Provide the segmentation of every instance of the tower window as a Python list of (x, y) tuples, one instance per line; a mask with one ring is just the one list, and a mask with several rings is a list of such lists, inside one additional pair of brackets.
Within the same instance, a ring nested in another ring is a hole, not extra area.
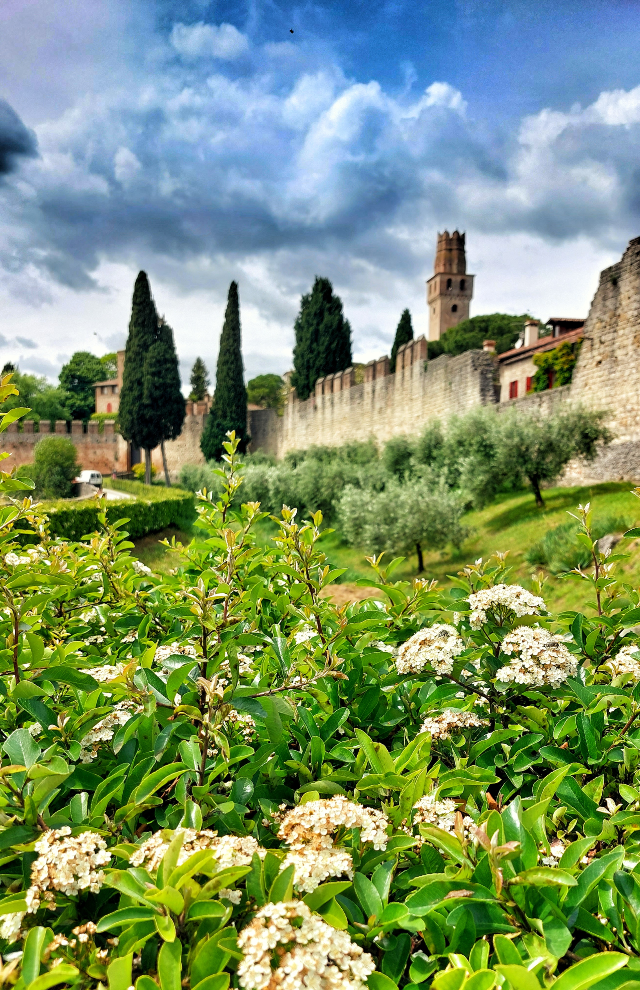
[(436, 307), (434, 306), (432, 310), (433, 314), (434, 316), (436, 312)]
[(446, 285), (447, 290), (451, 290), (452, 288), (452, 279), (448, 277)]
[(461, 279), (460, 282), (460, 291), (465, 291), (466, 282), (465, 279)]
[(451, 308), (451, 312), (456, 313), (458, 308), (457, 305), (458, 304), (453, 304)]

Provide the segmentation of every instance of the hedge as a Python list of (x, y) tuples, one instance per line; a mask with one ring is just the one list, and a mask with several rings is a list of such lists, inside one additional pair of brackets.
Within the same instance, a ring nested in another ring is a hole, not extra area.
[[(181, 489), (167, 488), (156, 488), (138, 483), (118, 480), (110, 480), (107, 487), (137, 495), (135, 499), (112, 500), (107, 503), (107, 519), (112, 523), (123, 518), (128, 518), (127, 531), (132, 538), (139, 538), (170, 526), (183, 527), (190, 525), (196, 517), (193, 495)], [(49, 518), (51, 535), (71, 540), (79, 540), (85, 535), (98, 529), (98, 504), (90, 499), (78, 501), (59, 500), (42, 503)]]

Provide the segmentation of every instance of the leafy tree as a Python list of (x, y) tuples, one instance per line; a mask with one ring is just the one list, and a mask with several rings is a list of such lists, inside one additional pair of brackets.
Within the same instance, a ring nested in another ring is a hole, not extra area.
[(280, 413), (284, 405), (284, 381), (279, 375), (270, 373), (257, 376), (247, 383), (247, 397), (249, 402), (261, 406), (274, 409)]
[(22, 373), (17, 369), (13, 373), (12, 381), (19, 391), (19, 395), (11, 395), (6, 402), (6, 408), (28, 407), (30, 410), (26, 418), (37, 423), (42, 419), (52, 422), (59, 420), (67, 420), (71, 418), (68, 406), (68, 395), (63, 389), (50, 384), (45, 377)]
[(382, 491), (346, 486), (338, 504), (338, 517), (341, 530), (348, 542), (376, 553), (387, 551), (404, 554), (417, 553), (418, 573), (424, 570), (423, 552), (425, 548), (437, 549), (452, 543), (458, 547), (467, 534), (460, 521), (464, 508), (462, 500), (447, 488), (443, 480), (430, 487), (422, 478), (415, 478), (403, 483), (395, 479), (389, 480)]
[(529, 313), (518, 316), (500, 313), (494, 313), (472, 317), (463, 321), (446, 331), (439, 340), (428, 342), (428, 356), (433, 359), (443, 353), (455, 355), (474, 349), (481, 349), (485, 339), (496, 340), (496, 353), (501, 353), (514, 347), (519, 336), (523, 333), (525, 321), (531, 319)]
[(17, 366), (10, 362), (6, 362), (4, 365), (0, 374), (0, 377), (3, 377), (9, 374), (14, 374), (17, 370)]
[(62, 366), (59, 376), (60, 385), (69, 396), (68, 403), (72, 419), (88, 419), (95, 410), (95, 396), (94, 383), (115, 376), (116, 371), (113, 367), (112, 355), (107, 355), (106, 360), (98, 357), (87, 351), (79, 351), (74, 353), (69, 361)]
[(226, 441), (226, 433), (233, 430), (240, 441), (240, 449), (245, 449), (247, 438), (247, 391), (244, 383), (243, 366), (241, 347), (241, 330), (238, 291), (237, 283), (233, 281), (229, 287), (228, 300), (220, 342), (216, 374), (216, 387), (211, 411), (201, 438), (201, 448), (207, 460), (220, 460), (224, 453), (223, 445)]
[(571, 342), (566, 341), (551, 350), (533, 355), (533, 362), (537, 369), (533, 377), (532, 388), (534, 392), (546, 391), (550, 386), (551, 371), (553, 373), (553, 387), (559, 387), (571, 382), (574, 368), (576, 364), (582, 340)]
[(181, 390), (181, 382), (172, 328), (160, 317), (157, 338), (147, 354), (144, 370), (144, 401), (146, 408), (155, 410), (159, 423), (159, 432), (166, 483), (169, 487), (170, 481), (165, 449), (165, 440), (174, 440), (181, 434), (185, 416), (185, 400)]
[(401, 480), (410, 473), (412, 460), (415, 450), (415, 441), (411, 438), (400, 434), (399, 436), (393, 437), (385, 444), (382, 455), (382, 461), (384, 469), (390, 474)]
[(396, 369), (396, 365), (397, 353), (400, 347), (412, 340), (414, 336), (410, 311), (406, 308), (402, 314), (397, 328), (390, 356), (390, 370), (393, 374)]
[(210, 385), (210, 380), (208, 375), (208, 371), (204, 362), (200, 357), (197, 357), (192, 368), (190, 378), (191, 391), (189, 397), (190, 401), (202, 401), (207, 393)]
[(39, 440), (34, 449), (34, 460), (33, 479), (35, 483), (37, 493), (48, 498), (62, 498), (69, 497), (71, 493), (71, 485), (79, 470), (76, 447), (70, 439), (61, 436), (49, 435)]
[(145, 381), (145, 367), (148, 356), (158, 337), (158, 317), (146, 273), (142, 271), (138, 274), (135, 284), (132, 303), (132, 313), (129, 326), (118, 418), (122, 437), (145, 450), (146, 482), (150, 485), (151, 452), (163, 439), (163, 423), (162, 412), (155, 403), (148, 401), (154, 392)]
[(498, 473), (505, 477), (527, 480), (531, 486), (538, 506), (544, 507), (541, 486), (558, 478), (569, 461), (574, 458), (589, 461), (595, 460), (600, 445), (610, 443), (614, 434), (604, 425), (605, 412), (589, 410), (583, 407), (560, 409), (547, 418), (536, 411), (527, 413), (514, 409), (496, 417), (497, 454), (496, 465)]
[(328, 278), (316, 277), (311, 293), (302, 296), (300, 310), (295, 323), (294, 370), (291, 380), (299, 399), (304, 400), (310, 395), (318, 378), (344, 370), (352, 365), (351, 330), (349, 322), (344, 318), (342, 303), (339, 297), (333, 293), (332, 285)]
[(104, 368), (104, 379), (108, 380), (116, 378), (118, 369), (117, 364), (117, 352), (111, 352), (99, 358)]

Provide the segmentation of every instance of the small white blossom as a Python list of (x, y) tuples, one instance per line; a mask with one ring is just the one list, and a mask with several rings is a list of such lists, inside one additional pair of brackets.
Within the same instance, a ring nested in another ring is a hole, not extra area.
[(517, 585), (499, 584), (493, 587), (481, 590), (470, 595), (468, 600), (471, 609), (470, 622), (472, 628), (479, 629), (487, 620), (487, 613), (491, 613), (498, 619), (510, 618), (514, 615), (519, 616), (540, 614), (547, 611), (543, 598), (534, 595)]
[[(426, 824), (435, 826), (454, 835), (456, 822), (456, 815), (459, 810), (455, 802), (447, 798), (437, 800), (434, 793), (423, 796), (413, 807), (413, 825)], [(463, 819), (463, 825), (466, 838), (471, 838), (474, 821), (466, 815)]]
[(39, 901), (41, 895), (48, 891), (58, 891), (68, 896), (78, 894), (79, 891), (87, 889), (94, 893), (99, 891), (104, 881), (104, 873), (101, 867), (109, 863), (112, 854), (106, 850), (106, 841), (97, 833), (89, 831), (82, 832), (77, 836), (71, 836), (71, 829), (66, 826), (58, 830), (48, 830), (35, 844), (34, 849), (39, 855), (31, 867), (32, 884), (30, 890), (35, 900)]
[(626, 644), (615, 656), (607, 662), (606, 666), (611, 673), (612, 678), (622, 677), (623, 675), (630, 674), (632, 683), (640, 681), (640, 656), (638, 653), (638, 646), (630, 644)]
[(352, 879), (354, 874), (352, 855), (345, 849), (335, 846), (328, 848), (313, 849), (309, 847), (290, 851), (284, 860), (283, 867), (295, 866), (294, 883), (297, 889), (307, 893), (312, 891), (324, 881), (329, 878), (345, 875)]
[(6, 564), (13, 567), (18, 566), (22, 564), (29, 564), (31, 561), (29, 556), (20, 556), (13, 552), (10, 552), (6, 554), (4, 559)]
[(240, 932), (237, 944), (244, 954), (237, 971), (239, 984), (243, 990), (342, 990), (365, 990), (366, 980), (375, 969), (372, 957), (353, 941), (345, 931), (337, 930), (312, 913), (304, 902), (291, 901), (267, 904), (258, 911), (250, 925)]
[(502, 653), (515, 656), (512, 661), (498, 670), (496, 674), (497, 680), (504, 683), (512, 682), (529, 686), (559, 685), (576, 674), (578, 667), (578, 659), (569, 652), (566, 646), (541, 627), (520, 626), (506, 636), (501, 645)]
[[(258, 854), (263, 859), (267, 851), (259, 846), (256, 840), (250, 836), (238, 837), (231, 835), (218, 836), (217, 832), (210, 830), (196, 830), (187, 828), (175, 831), (184, 831), (184, 841), (179, 854), (177, 866), (181, 865), (195, 852), (206, 849), (213, 850), (218, 869), (225, 869), (234, 866), (250, 865), (254, 854)], [(138, 847), (130, 858), (130, 866), (143, 866), (152, 873), (157, 870), (167, 850), (173, 833), (161, 831), (156, 833)]]
[(117, 728), (129, 721), (132, 715), (140, 712), (142, 708), (131, 701), (125, 700), (116, 704), (111, 712), (98, 722), (80, 741), (81, 748), (80, 761), (87, 764), (97, 757), (99, 748), (102, 743), (111, 741)]
[(197, 654), (195, 648), (192, 644), (179, 644), (175, 643), (158, 646), (155, 653), (154, 660), (157, 664), (162, 665), (171, 655), (183, 655), (189, 657), (196, 658)]
[(231, 904), (237, 905), (241, 902), (242, 898), (242, 890), (234, 890), (226, 888), (222, 888), (219, 892), (219, 897), (228, 900)]
[(294, 850), (309, 847), (313, 849), (329, 849), (333, 847), (333, 834), (341, 828), (349, 829), (360, 828), (360, 838), (363, 843), (370, 842), (376, 850), (385, 850), (388, 840), (387, 831), (388, 819), (380, 810), (359, 805), (339, 794), (329, 799), (310, 801), (294, 808), (285, 815), (277, 836), (283, 840)]
[(118, 661), (115, 665), (106, 664), (99, 667), (90, 668), (81, 670), (81, 673), (87, 674), (91, 676), (100, 683), (110, 681), (119, 676), (124, 672), (125, 664)]
[(560, 839), (556, 838), (550, 844), (550, 855), (545, 855), (541, 856), (541, 864), (545, 866), (558, 867), (560, 861), (565, 851), (565, 845)]
[(299, 645), (308, 641), (318, 635), (317, 629), (315, 629), (308, 625), (305, 625), (301, 630), (295, 633), (295, 642)]
[(135, 559), (132, 564), (132, 567), (135, 572), (140, 575), (150, 576), (152, 573), (151, 569), (139, 560)]
[(486, 726), (490, 724), (487, 720), (482, 719), (472, 713), (460, 711), (456, 709), (446, 709), (440, 714), (435, 716), (427, 717), (422, 724), (420, 731), (430, 733), (433, 739), (448, 739), (452, 732), (459, 733), (465, 729)]
[(396, 660), (396, 666), (399, 673), (420, 673), (426, 665), (430, 665), (437, 674), (449, 674), (453, 668), (454, 660), (465, 648), (464, 642), (454, 627), (446, 624), (434, 624), (433, 626), (423, 628), (416, 633), (399, 648)]

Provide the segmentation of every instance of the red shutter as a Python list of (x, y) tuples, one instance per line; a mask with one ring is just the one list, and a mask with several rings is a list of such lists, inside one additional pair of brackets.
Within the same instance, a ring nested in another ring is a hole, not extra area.
[(512, 381), (509, 385), (509, 398), (514, 399), (518, 397), (518, 381)]
[(531, 391), (532, 389), (532, 385), (533, 377), (529, 375), (526, 379), (526, 391), (527, 393)]

